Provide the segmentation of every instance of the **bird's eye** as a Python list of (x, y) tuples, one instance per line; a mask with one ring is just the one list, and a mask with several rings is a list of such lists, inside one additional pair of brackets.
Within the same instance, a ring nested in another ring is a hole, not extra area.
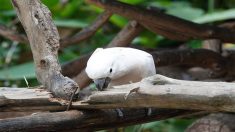
[(112, 73), (112, 69), (111, 67), (109, 72)]

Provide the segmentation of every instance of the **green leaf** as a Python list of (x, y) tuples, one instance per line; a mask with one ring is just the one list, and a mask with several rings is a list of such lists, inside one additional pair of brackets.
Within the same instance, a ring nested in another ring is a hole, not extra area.
[(0, 80), (22, 80), (24, 79), (24, 75), (27, 79), (31, 79), (36, 77), (35, 75), (34, 66), (33, 62), (29, 62), (27, 63), (26, 63), (10, 67), (5, 68), (0, 70)]
[(235, 9), (230, 9), (228, 10), (222, 11), (218, 11), (213, 13), (207, 14), (193, 20), (194, 22), (199, 23), (208, 23), (212, 22), (225, 20), (230, 19), (234, 19), (235, 17)]
[(189, 4), (182, 2), (178, 2), (176, 3), (167, 9), (167, 13), (172, 15), (175, 16), (188, 20), (191, 20), (199, 17), (203, 15), (204, 13), (204, 11), (202, 9), (198, 8), (191, 7)]
[(118, 15), (112, 15), (112, 18), (111, 16), (110, 21), (114, 24), (119, 27), (123, 27), (127, 22), (128, 20), (125, 18)]
[(145, 2), (145, 0), (119, 0), (126, 3), (136, 5), (134, 4), (139, 4), (143, 2)]
[(63, 27), (76, 28), (83, 28), (87, 26), (88, 24), (88, 23), (81, 21), (77, 20), (73, 20), (69, 19), (71, 20), (54, 20), (54, 22), (56, 25), (57, 26)]

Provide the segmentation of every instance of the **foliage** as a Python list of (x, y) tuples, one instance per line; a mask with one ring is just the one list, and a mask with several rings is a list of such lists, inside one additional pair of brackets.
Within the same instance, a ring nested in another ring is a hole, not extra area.
[[(152, 6), (164, 9), (166, 13), (188, 20), (200, 23), (218, 23), (230, 20), (235, 18), (235, 9), (230, 8), (235, 6), (235, 2), (231, 0), (224, 1), (220, 0), (210, 0), (206, 1), (190, 0), (121, 0), (124, 2), (143, 7)], [(24, 56), (25, 53), (30, 53), (29, 45), (25, 44), (18, 44), (12, 52), (12, 46), (14, 43), (0, 36), (0, 86), (22, 86), (27, 87), (24, 80), (24, 76), (29, 82), (29, 86), (33, 86), (38, 84), (35, 77), (32, 59), (28, 56)], [(60, 0), (42, 0), (43, 3), (48, 6), (52, 13), (55, 24), (58, 26), (61, 38), (63, 38), (72, 34), (89, 25), (102, 10), (92, 5), (88, 5), (82, 0), (69, 0), (69, 2), (64, 5)], [(118, 15), (113, 15), (111, 18), (109, 23), (103, 27), (90, 39), (78, 45), (73, 45), (60, 51), (60, 58), (61, 63), (71, 60), (91, 51), (98, 47), (106, 45), (129, 20)], [(162, 47), (172, 48), (177, 46), (183, 42), (172, 41), (148, 31), (143, 31), (133, 42), (133, 44), (151, 48)], [(139, 130), (148, 132), (153, 131), (183, 131), (185, 128), (191, 121), (171, 119), (171, 120), (150, 123), (139, 126)], [(13, 29), (17, 29), (18, 31), (23, 32), (23, 30), (16, 18), (16, 14), (11, 5), (10, 0), (0, 0), (0, 24), (3, 24)], [(195, 40), (187, 42), (186, 46), (193, 48), (200, 48), (201, 44), (201, 40)], [(136, 126), (132, 127), (128, 127), (123, 130), (128, 131), (136, 130)], [(5, 60), (10, 57), (10, 62)]]

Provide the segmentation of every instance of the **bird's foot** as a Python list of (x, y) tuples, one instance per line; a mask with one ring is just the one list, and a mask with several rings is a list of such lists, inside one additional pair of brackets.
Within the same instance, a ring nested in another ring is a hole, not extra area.
[(147, 116), (151, 116), (152, 114), (152, 108), (146, 108), (146, 114)]
[(114, 110), (117, 112), (118, 117), (123, 118), (124, 116), (124, 115), (121, 109), (118, 108)]

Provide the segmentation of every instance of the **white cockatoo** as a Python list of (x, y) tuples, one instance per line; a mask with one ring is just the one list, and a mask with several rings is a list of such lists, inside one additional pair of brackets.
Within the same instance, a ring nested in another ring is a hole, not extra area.
[(115, 47), (113, 48), (109, 48), (105, 49), (101, 48), (97, 48), (88, 60), (86, 70), (87, 75), (93, 80), (99, 90), (103, 90), (108, 87), (119, 85), (127, 84), (131, 82), (137, 82), (146, 77), (152, 76), (152, 75), (156, 74), (155, 65), (152, 55), (144, 51), (136, 49), (130, 48), (119, 47)]

